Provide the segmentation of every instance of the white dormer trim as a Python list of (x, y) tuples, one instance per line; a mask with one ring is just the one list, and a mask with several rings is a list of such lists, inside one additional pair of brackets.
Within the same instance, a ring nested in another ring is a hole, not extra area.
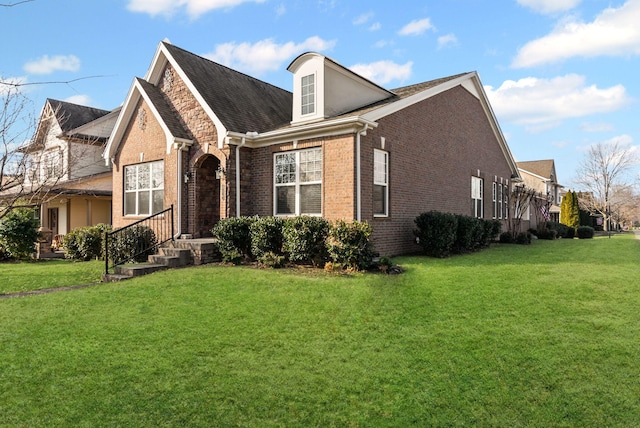
[[(307, 52), (296, 58), (289, 66), (287, 70), (293, 73), (293, 107), (291, 124), (298, 125), (337, 116), (362, 107), (394, 96), (394, 94), (346, 68), (329, 58), (320, 54), (312, 52)], [(302, 78), (314, 74), (315, 86), (314, 90), (315, 100), (315, 112), (302, 115)]]

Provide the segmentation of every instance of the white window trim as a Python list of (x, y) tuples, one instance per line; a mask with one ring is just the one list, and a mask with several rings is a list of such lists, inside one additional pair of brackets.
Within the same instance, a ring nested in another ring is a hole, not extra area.
[[(377, 149), (374, 149), (374, 178), (373, 182), (374, 186), (384, 186), (385, 188), (384, 202), (385, 212), (383, 213), (373, 213), (374, 218), (384, 218), (389, 216), (389, 152)], [(378, 153), (384, 155), (385, 178), (385, 182), (376, 181), (375, 167), (376, 161), (376, 154)]]
[[(473, 216), (477, 218), (484, 218), (484, 190), (483, 188), (484, 184), (484, 180), (480, 177), (472, 176), (471, 181), (471, 197), (473, 204)], [(480, 200), (480, 211), (479, 216), (476, 207), (476, 201)]]
[[(153, 211), (153, 195), (154, 191), (162, 190), (164, 196), (164, 176), (163, 179), (163, 186), (155, 188), (151, 187), (143, 189), (126, 190), (127, 170), (129, 168), (136, 168), (136, 182), (137, 184), (138, 170), (141, 165), (150, 165), (149, 174), (150, 180), (152, 180), (154, 165), (162, 164), (163, 174), (164, 175), (164, 160), (158, 160), (156, 161), (146, 162), (137, 164), (127, 165), (123, 168), (123, 180), (122, 184), (123, 188), (123, 199), (122, 203), (123, 213), (125, 217), (143, 217), (155, 214)], [(148, 209), (149, 213), (140, 213), (140, 208), (139, 204), (140, 200), (139, 195), (142, 191), (149, 192), (149, 205)], [(126, 197), (130, 193), (136, 193), (135, 213), (127, 214)]]
[[(317, 114), (317, 78), (316, 73), (313, 73), (302, 76), (300, 79), (300, 117), (305, 117), (312, 116)], [(303, 101), (303, 91), (305, 86), (303, 83), (303, 79), (313, 77), (313, 102), (305, 104)], [(312, 106), (312, 111), (305, 113), (303, 113), (305, 106)]]
[(497, 218), (498, 214), (497, 194), (497, 190), (498, 184), (495, 180), (492, 184), (492, 193), (493, 213), (492, 218), (495, 219)]
[[(322, 147), (312, 147), (312, 148), (293, 151), (274, 153), (272, 161), (273, 169), (273, 215), (279, 217), (293, 217), (302, 215), (306, 215), (316, 217), (321, 217), (324, 207), (322, 191), (323, 185), (323, 177), (324, 163)], [(319, 150), (322, 157), (322, 161), (321, 176), (320, 180), (310, 181), (305, 182), (302, 184), (300, 181), (300, 153), (314, 150)], [(301, 213), (301, 206), (300, 189), (301, 185), (314, 185), (318, 183), (321, 187), (321, 202), (320, 213)], [(296, 175), (295, 182), (291, 183), (280, 184), (276, 183), (277, 172), (275, 167), (276, 163), (276, 157), (285, 154), (295, 154)], [(278, 202), (277, 197), (277, 187), (295, 187), (295, 206), (294, 213), (289, 214), (285, 213), (281, 214), (277, 212), (277, 206)]]

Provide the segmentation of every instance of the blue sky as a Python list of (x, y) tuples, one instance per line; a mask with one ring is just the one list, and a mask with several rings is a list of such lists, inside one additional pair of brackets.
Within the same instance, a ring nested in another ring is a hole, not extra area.
[(47, 97), (111, 110), (123, 103), (134, 77), (144, 77), (159, 42), (167, 37), (173, 44), (291, 91), (293, 78), (286, 68), (299, 53), (317, 50), (388, 89), (469, 71), (477, 71), (514, 156), (519, 161), (555, 159), (560, 182), (571, 188), (577, 166), (590, 143), (619, 141), (632, 147), (640, 142), (640, 0), (440, 0), (418, 1), (277, 0), (37, 0), (17, 4), (20, 0), (0, 0), (0, 4), (14, 6), (0, 8), (0, 77), (25, 83), (48, 82), (74, 82), (23, 86), (38, 113)]

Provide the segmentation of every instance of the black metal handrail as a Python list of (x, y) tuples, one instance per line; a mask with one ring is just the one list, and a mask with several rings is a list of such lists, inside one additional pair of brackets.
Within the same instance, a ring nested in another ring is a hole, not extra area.
[(174, 239), (174, 227), (173, 204), (170, 207), (162, 211), (118, 229), (111, 231), (105, 233), (105, 274), (109, 274), (110, 269), (134, 261), (141, 261), (150, 254), (154, 254), (159, 246), (169, 241)]

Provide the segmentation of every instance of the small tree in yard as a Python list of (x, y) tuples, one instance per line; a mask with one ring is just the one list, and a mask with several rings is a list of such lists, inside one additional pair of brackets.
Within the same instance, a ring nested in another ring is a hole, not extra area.
[(576, 193), (572, 191), (568, 191), (564, 197), (561, 203), (560, 223), (561, 223), (576, 230), (580, 225), (580, 221), (579, 204), (578, 197)]
[(8, 212), (4, 217), (0, 218), (0, 253), (3, 253), (12, 258), (21, 259), (25, 259), (35, 252), (35, 243), (38, 238), (38, 232), (39, 222), (35, 217), (33, 209), (17, 208)]

